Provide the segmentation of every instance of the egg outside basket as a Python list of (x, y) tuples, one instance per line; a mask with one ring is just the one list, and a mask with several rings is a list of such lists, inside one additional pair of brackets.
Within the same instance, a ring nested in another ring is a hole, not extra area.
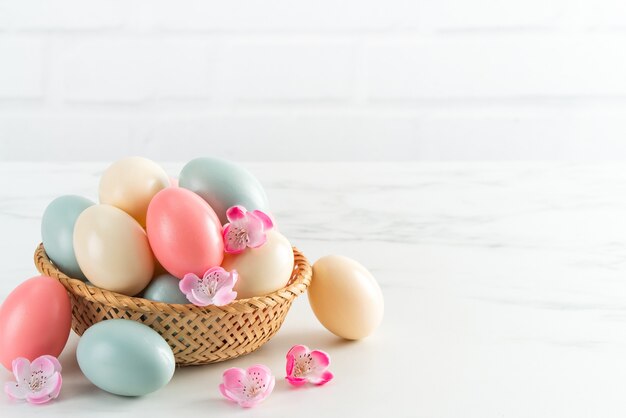
[(254, 351), (268, 341), (279, 330), (294, 299), (305, 292), (311, 281), (312, 269), (306, 257), (294, 247), (294, 269), (287, 286), (268, 295), (238, 300), (221, 307), (214, 306), (200, 307), (193, 305), (168, 304), (120, 294), (91, 286), (80, 280), (69, 277), (56, 268), (48, 257), (41, 243), (34, 254), (35, 265), (40, 273), (57, 279), (68, 291), (72, 306), (72, 328), (80, 336), (93, 324), (103, 320), (120, 318), (133, 320), (145, 324), (159, 333), (172, 348), (178, 366), (206, 364), (228, 360)]

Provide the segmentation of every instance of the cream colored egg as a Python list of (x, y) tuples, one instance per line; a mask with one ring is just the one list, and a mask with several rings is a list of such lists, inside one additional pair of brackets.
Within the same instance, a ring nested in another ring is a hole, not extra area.
[(146, 215), (148, 206), (153, 196), (161, 190), (170, 186), (170, 178), (160, 166), (151, 160), (140, 157), (129, 157), (118, 161), (109, 166), (100, 179), (99, 196), (101, 203), (113, 205), (128, 213), (144, 227), (146, 223)]
[(83, 211), (78, 218), (74, 227), (73, 242), (76, 258), (81, 269), (90, 282), (96, 286), (108, 290), (132, 296), (137, 294), (148, 285), (153, 275), (154, 269), (154, 260), (145, 231), (132, 217), (125, 212), (111, 205), (100, 204), (92, 206)]
[(334, 255), (330, 255), (320, 258), (313, 266), (313, 277), (308, 290), (309, 302), (318, 320), (330, 331), (340, 337), (351, 340), (361, 339), (372, 333), (378, 326), (382, 320), (384, 309), (383, 295), (379, 286), (375, 279), (367, 269), (357, 262), (347, 257)]
[(284, 287), (290, 279), (293, 271), (294, 261), (293, 249), (287, 238), (275, 230), (269, 230), (267, 234), (267, 242), (259, 248), (248, 248), (240, 254), (226, 254), (221, 266), (228, 271), (237, 270), (239, 277), (234, 289), (237, 293), (237, 299), (266, 295)]

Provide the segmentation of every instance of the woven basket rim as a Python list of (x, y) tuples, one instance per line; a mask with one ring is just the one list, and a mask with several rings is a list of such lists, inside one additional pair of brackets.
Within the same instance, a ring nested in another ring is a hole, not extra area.
[(279, 294), (285, 296), (285, 292), (291, 294), (289, 298), (294, 298), (305, 292), (311, 282), (312, 269), (306, 258), (296, 247), (292, 247), (294, 254), (294, 272), (286, 286), (269, 294), (243, 299), (238, 299), (227, 305), (221, 306), (210, 305), (205, 307), (201, 307), (191, 304), (171, 304), (122, 294), (104, 289), (88, 284), (82, 280), (70, 277), (57, 268), (49, 258), (42, 243), (40, 243), (35, 252), (34, 257), (37, 268), (41, 272), (43, 267), (55, 274), (51, 275), (62, 283), (67, 290), (75, 295), (95, 303), (103, 303), (102, 299), (93, 297), (99, 293), (105, 296), (107, 306), (120, 309), (128, 309), (130, 305), (137, 310), (151, 312), (155, 310), (165, 312), (174, 312), (182, 314), (195, 314), (199, 315), (212, 314), (222, 314), (236, 312), (247, 312), (261, 308), (266, 305), (272, 305), (276, 303), (271, 296)]

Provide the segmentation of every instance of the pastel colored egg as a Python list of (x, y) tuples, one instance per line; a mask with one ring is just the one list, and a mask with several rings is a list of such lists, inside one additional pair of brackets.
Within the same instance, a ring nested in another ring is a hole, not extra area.
[(308, 289), (308, 298), (313, 311), (320, 322), (330, 331), (336, 335), (351, 340), (362, 339), (372, 333), (379, 325), (382, 320), (384, 309), (383, 295), (379, 286), (375, 279), (367, 269), (357, 262), (347, 257), (334, 255), (321, 257), (313, 266), (313, 275), (311, 283)]
[(69, 336), (71, 323), (71, 306), (67, 291), (57, 280), (46, 276), (36, 276), (25, 281), (11, 292), (0, 307), (0, 361), (7, 370), (12, 370), (12, 361), (18, 357), (23, 357), (31, 361), (38, 357), (46, 354), (58, 357), (65, 346)]
[(73, 232), (76, 220), (81, 213), (87, 208), (96, 204), (90, 200), (80, 196), (72, 195), (66, 195), (54, 199), (47, 207), (44, 212), (41, 225), (41, 232), (43, 244), (47, 255), (56, 266), (67, 275), (73, 278), (85, 280), (85, 277), (80, 268), (76, 259), (73, 244)]
[(248, 211), (257, 210), (269, 213), (269, 206), (266, 194), (261, 184), (249, 171), (238, 165), (226, 160), (215, 158), (197, 158), (187, 163), (182, 170), (179, 177), (179, 186), (193, 191), (207, 201), (217, 214), (222, 225), (227, 223), (226, 212), (228, 208), (237, 205), (243, 205)]
[(160, 166), (151, 160), (140, 157), (130, 157), (118, 161), (109, 166), (100, 179), (99, 192), (100, 202), (117, 207), (129, 214), (143, 226), (145, 226), (147, 209), (152, 198), (161, 190), (170, 186), (170, 178)]
[(240, 254), (226, 254), (221, 266), (228, 271), (237, 270), (239, 278), (233, 289), (237, 292), (237, 299), (266, 295), (286, 286), (292, 275), (294, 263), (293, 249), (287, 238), (275, 230), (269, 230), (267, 234), (267, 242), (260, 247), (256, 248), (248, 248)]
[(193, 273), (200, 277), (211, 267), (219, 266), (223, 258), (223, 241), (221, 233), (222, 228), (218, 218), (214, 211), (204, 200), (194, 193), (186, 189), (170, 187), (159, 192), (153, 199), (149, 205), (147, 219), (147, 234), (153, 251), (160, 264), (171, 274), (181, 279), (186, 273)]
[(87, 208), (78, 218), (75, 225), (73, 242), (77, 260), (86, 277), (97, 287), (131, 296), (135, 295), (147, 286), (153, 276), (154, 268), (154, 260), (146, 234), (138, 222), (125, 212), (111, 205), (99, 204)]
[(155, 301), (174, 304), (186, 304), (190, 303), (181, 291), (179, 287), (180, 281), (178, 278), (169, 274), (162, 274), (153, 279), (143, 293), (143, 298)]
[(175, 361), (173, 353), (166, 341), (155, 331), (143, 324), (131, 320), (113, 319), (97, 323), (86, 330), (79, 341), (76, 352), (77, 361), (81, 370), (87, 379), (102, 390), (118, 395), (127, 396), (142, 396), (160, 389), (170, 381), (175, 371)]

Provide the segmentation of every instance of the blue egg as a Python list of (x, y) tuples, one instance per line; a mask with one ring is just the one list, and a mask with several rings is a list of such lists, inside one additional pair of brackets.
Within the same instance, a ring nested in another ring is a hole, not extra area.
[(143, 298), (155, 301), (174, 304), (186, 304), (190, 303), (181, 291), (179, 287), (180, 279), (177, 278), (169, 274), (163, 274), (154, 278), (147, 287), (143, 290)]
[(87, 208), (95, 204), (91, 201), (83, 197), (74, 195), (66, 195), (57, 198), (48, 205), (43, 215), (41, 226), (41, 232), (43, 244), (47, 255), (58, 268), (67, 275), (71, 277), (86, 280), (85, 276), (82, 272), (76, 259), (73, 244), (73, 236), (74, 226), (79, 215)]
[(268, 199), (260, 182), (248, 171), (242, 167), (229, 161), (215, 158), (197, 158), (187, 163), (183, 168), (179, 177), (179, 186), (190, 190), (201, 196), (214, 210), (223, 224), (227, 223), (226, 212), (228, 208), (237, 205), (244, 206), (248, 211), (259, 210), (267, 213), (269, 209)]
[(87, 329), (79, 341), (76, 352), (77, 360), (81, 370), (88, 380), (101, 389), (117, 395), (128, 396), (141, 396), (155, 391), (166, 385), (171, 379), (175, 370), (175, 359), (172, 351), (168, 344), (158, 333), (147, 326), (131, 320), (113, 319), (97, 323)]

